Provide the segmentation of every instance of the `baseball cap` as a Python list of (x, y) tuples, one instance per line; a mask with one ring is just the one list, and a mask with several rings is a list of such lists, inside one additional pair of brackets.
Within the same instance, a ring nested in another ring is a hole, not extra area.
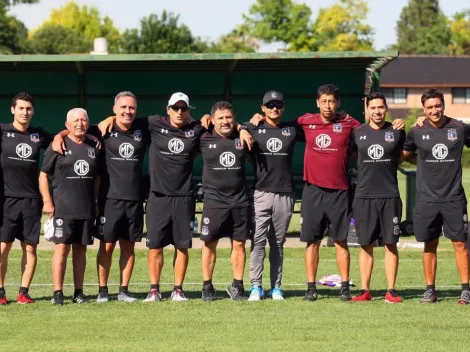
[(176, 104), (177, 102), (181, 101), (185, 102), (188, 107), (190, 106), (189, 101), (189, 97), (185, 94), (181, 92), (177, 92), (177, 93), (172, 94), (168, 102), (168, 106), (172, 106)]
[(284, 99), (283, 94), (277, 91), (271, 90), (273, 91), (270, 91), (266, 92), (263, 98), (263, 105), (265, 105), (270, 102), (273, 101), (278, 101), (284, 103)]

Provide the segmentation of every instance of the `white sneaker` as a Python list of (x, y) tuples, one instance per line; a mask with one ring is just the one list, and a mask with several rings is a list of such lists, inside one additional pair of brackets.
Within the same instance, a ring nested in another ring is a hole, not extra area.
[(151, 289), (147, 297), (143, 302), (152, 302), (161, 301), (161, 296), (160, 292), (156, 289)]
[(250, 290), (250, 295), (248, 299), (248, 301), (259, 301), (264, 298), (264, 291), (262, 287), (255, 285), (253, 285)]
[(274, 300), (284, 300), (283, 294), (281, 290), (282, 289), (275, 287), (277, 288), (272, 289), (271, 292), (271, 298)]
[(188, 301), (188, 299), (184, 296), (184, 292), (183, 291), (179, 289), (175, 289), (171, 294), (171, 300), (174, 301)]

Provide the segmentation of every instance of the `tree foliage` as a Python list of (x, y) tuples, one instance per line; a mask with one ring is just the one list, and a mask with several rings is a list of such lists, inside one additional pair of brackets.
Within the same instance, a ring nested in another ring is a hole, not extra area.
[(39, 2), (41, 0), (0, 0), (0, 8), (4, 9), (8, 9), (9, 7), (14, 6), (20, 4), (34, 4)]
[(27, 37), (27, 30), (24, 24), (15, 17), (7, 14), (5, 9), (0, 8), (0, 54), (20, 54), (26, 51), (25, 46), (26, 41)]
[(450, 23), (451, 37), (451, 43), (449, 47), (451, 54), (458, 55), (470, 55), (470, 10), (460, 12), (456, 13)]
[(40, 54), (62, 54), (81, 53), (89, 51), (89, 42), (85, 40), (73, 30), (57, 24), (48, 24), (43, 26), (38, 30), (36, 31), (34, 35), (29, 41), (29, 49), (31, 53)]
[(129, 29), (124, 32), (122, 36), (122, 51), (125, 53), (182, 53), (205, 52), (208, 48), (208, 44), (204, 42), (198, 37), (194, 37), (187, 26), (179, 23), (179, 16), (167, 11), (163, 11), (160, 17), (156, 14), (151, 14), (141, 20), (141, 29)]
[(448, 53), (450, 44), (451, 34), (447, 19), (440, 8), (438, 0), (409, 0), (408, 4), (401, 10), (400, 18), (397, 23), (397, 47), (400, 52), (404, 54), (443, 54)]

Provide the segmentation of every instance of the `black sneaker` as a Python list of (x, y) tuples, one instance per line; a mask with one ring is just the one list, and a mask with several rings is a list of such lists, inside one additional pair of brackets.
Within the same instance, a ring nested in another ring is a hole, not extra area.
[(470, 304), (470, 291), (468, 290), (463, 290), (461, 294), (461, 296), (458, 303), (462, 305), (466, 305)]
[(307, 290), (307, 292), (303, 298), (304, 301), (315, 301), (317, 298), (317, 293), (316, 288), (311, 288)]
[(342, 287), (340, 293), (340, 297), (341, 301), (346, 302), (351, 301), (352, 297), (351, 295), (350, 288), (348, 287)]
[(64, 297), (63, 292), (56, 292), (58, 293), (54, 293), (53, 298), (51, 300), (52, 304), (55, 305), (64, 305)]
[(247, 299), (244, 297), (244, 288), (242, 287), (236, 287), (232, 285), (229, 285), (226, 290), (226, 291), (232, 300), (236, 301), (240, 301), (245, 300)]
[(437, 295), (436, 291), (432, 289), (429, 289), (425, 291), (425, 292), (422, 299), (421, 298), (421, 303), (437, 303), (438, 299), (437, 300)]
[(81, 304), (85, 304), (88, 303), (88, 299), (85, 296), (83, 292), (80, 292), (80, 293), (74, 296), (72, 300), (73, 303)]
[(215, 289), (212, 284), (208, 284), (210, 285), (204, 285), (202, 289), (202, 300), (205, 301), (214, 301), (216, 298), (216, 293)]

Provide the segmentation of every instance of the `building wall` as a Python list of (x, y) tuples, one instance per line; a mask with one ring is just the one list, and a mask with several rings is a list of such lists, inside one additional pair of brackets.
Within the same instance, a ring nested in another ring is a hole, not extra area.
[[(417, 108), (421, 110), (422, 106), (421, 101), (420, 101), (424, 88), (408, 88), (407, 103), (405, 104), (389, 104), (389, 109), (391, 113), (394, 118), (406, 116), (409, 109)], [(462, 118), (470, 118), (470, 104), (453, 104), (452, 99), (452, 88), (441, 88), (437, 87), (444, 93), (444, 97), (446, 104), (446, 115), (451, 117)]]

